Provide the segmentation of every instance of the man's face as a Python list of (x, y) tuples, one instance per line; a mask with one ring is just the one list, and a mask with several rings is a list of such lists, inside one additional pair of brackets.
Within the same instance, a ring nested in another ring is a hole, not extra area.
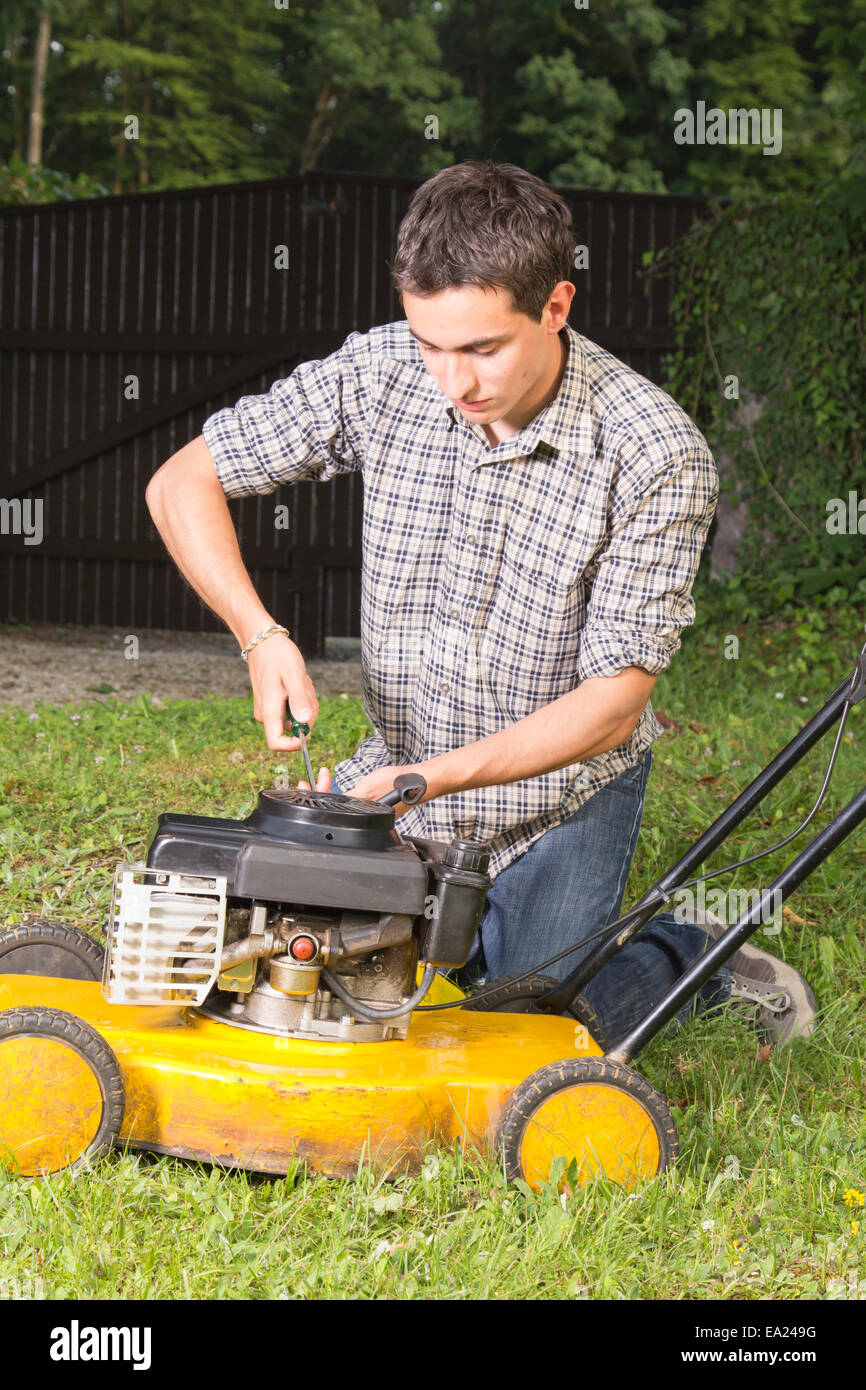
[(558, 333), (565, 322), (573, 287), (566, 282), (555, 289), (538, 323), (515, 309), (508, 291), (458, 286), (424, 298), (403, 292), (403, 306), (412, 334), (417, 338), (423, 362), (445, 395), (458, 407), (466, 419), (485, 425), (513, 416), (519, 418), (559, 370), (562, 355)]

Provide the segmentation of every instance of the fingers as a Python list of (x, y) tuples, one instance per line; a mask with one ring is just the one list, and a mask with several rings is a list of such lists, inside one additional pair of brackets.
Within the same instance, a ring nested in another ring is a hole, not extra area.
[(277, 638), (273, 638), (271, 652), (265, 651), (269, 643), (263, 643), (250, 654), (252, 659), (256, 651), (262, 651), (254, 666), (251, 659), (251, 674), (254, 697), (254, 718), (263, 724), (267, 744), (272, 750), (287, 751), (298, 751), (301, 746), (300, 739), (285, 731), (290, 717), (313, 728), (319, 713), (319, 705), (314, 686), (306, 672), (301, 655), (293, 643), (285, 641), (289, 656), (281, 649)]
[(266, 715), (263, 721), (267, 745), (273, 750), (286, 751), (299, 751), (301, 747), (300, 739), (291, 737), (283, 732), (283, 719), (278, 715)]
[(319, 705), (313, 684), (304, 668), (299, 672), (292, 671), (289, 675), (287, 685), (288, 709), (294, 719), (301, 723), (307, 723), (312, 727), (318, 715)]
[[(332, 777), (328, 768), (324, 766), (320, 768), (317, 778), (316, 790), (323, 792), (331, 791)], [(297, 785), (299, 789), (310, 790), (310, 785), (308, 781), (300, 779)]]

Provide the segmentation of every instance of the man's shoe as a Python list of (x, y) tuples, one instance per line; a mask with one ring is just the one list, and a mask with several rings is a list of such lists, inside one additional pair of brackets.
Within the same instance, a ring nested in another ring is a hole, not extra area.
[[(758, 948), (749, 940), (727, 961), (733, 972), (730, 1006), (747, 1013), (757, 1026), (766, 1032), (771, 1042), (778, 1043), (797, 1037), (808, 1037), (815, 1030), (817, 1017), (817, 1002), (805, 978), (791, 965)], [(706, 932), (712, 941), (717, 941), (730, 927), (711, 912), (689, 913), (689, 920)]]

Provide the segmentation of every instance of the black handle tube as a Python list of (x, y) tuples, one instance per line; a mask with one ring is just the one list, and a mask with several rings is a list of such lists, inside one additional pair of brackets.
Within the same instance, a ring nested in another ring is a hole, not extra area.
[(815, 839), (788, 864), (756, 903), (683, 974), (651, 1010), (607, 1056), (612, 1060), (626, 1064), (674, 1017), (682, 1005), (699, 990), (723, 963), (730, 959), (765, 919), (766, 909), (786, 899), (831, 852), (866, 819), (866, 787), (864, 787)]
[(808, 752), (838, 719), (846, 703), (852, 687), (850, 675), (833, 693), (825, 704), (752, 782), (631, 910), (646, 909), (618, 930), (616, 922), (611, 925), (611, 935), (599, 943), (580, 964), (551, 991), (536, 1002), (535, 1009), (547, 1013), (562, 1013), (611, 958), (640, 930), (679, 885), (690, 878), (705, 860)]
[(389, 806), (394, 806), (402, 802), (409, 806), (416, 804), (426, 794), (427, 786), (425, 778), (420, 774), (400, 774), (394, 781), (394, 789), (378, 799), (379, 803)]

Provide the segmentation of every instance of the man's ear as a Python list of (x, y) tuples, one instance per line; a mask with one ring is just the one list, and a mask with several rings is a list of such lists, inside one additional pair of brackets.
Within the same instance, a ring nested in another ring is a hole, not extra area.
[(576, 291), (575, 285), (569, 281), (559, 281), (551, 293), (545, 306), (544, 314), (548, 316), (550, 331), (558, 333), (564, 326), (567, 320), (572, 300)]
[(553, 286), (548, 302), (550, 313), (550, 321), (555, 327), (555, 332), (559, 332), (565, 326), (571, 307), (571, 302), (577, 292), (577, 285), (572, 285), (570, 279), (560, 279), (559, 284)]

